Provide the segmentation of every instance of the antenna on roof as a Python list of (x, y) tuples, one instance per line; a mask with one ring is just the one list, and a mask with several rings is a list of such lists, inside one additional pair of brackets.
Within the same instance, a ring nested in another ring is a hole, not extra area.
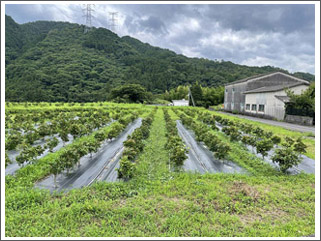
[(82, 10), (85, 11), (85, 15), (84, 15), (86, 23), (85, 22), (85, 26), (84, 33), (87, 33), (90, 29), (92, 26), (92, 12), (95, 10), (93, 9), (95, 5), (93, 4), (86, 4), (85, 8)]
[(109, 12), (109, 25), (108, 25), (110, 30), (114, 32), (115, 32), (117, 26), (117, 22), (118, 12)]

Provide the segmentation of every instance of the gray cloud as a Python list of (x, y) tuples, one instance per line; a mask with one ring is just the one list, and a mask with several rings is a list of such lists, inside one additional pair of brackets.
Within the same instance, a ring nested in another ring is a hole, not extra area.
[[(292, 72), (300, 71), (314, 73), (315, 39), (314, 31), (315, 27), (314, 5), (292, 4), (277, 5), (231, 4), (167, 4), (163, 5), (155, 4), (122, 4), (110, 5), (95, 5), (93, 25), (99, 27), (108, 27), (108, 11), (118, 11), (118, 27), (116, 31), (119, 36), (129, 35), (156, 46), (167, 48), (190, 57), (202, 57), (210, 59), (222, 59), (236, 63), (254, 66), (271, 65), (287, 69)], [(82, 6), (78, 4), (34, 5), (28, 5), (6, 4), (6, 14), (11, 16), (19, 23), (40, 20), (69, 21), (84, 24)]]

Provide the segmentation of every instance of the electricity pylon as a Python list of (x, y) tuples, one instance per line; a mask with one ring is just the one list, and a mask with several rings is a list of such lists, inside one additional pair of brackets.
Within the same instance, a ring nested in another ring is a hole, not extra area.
[(115, 32), (117, 26), (117, 22), (118, 12), (109, 12), (109, 29), (114, 32)]
[(85, 11), (85, 15), (84, 15), (86, 23), (85, 22), (85, 26), (84, 33), (87, 33), (90, 29), (92, 26), (92, 12), (95, 10), (93, 9), (95, 5), (93, 4), (86, 4), (85, 8), (83, 10)]

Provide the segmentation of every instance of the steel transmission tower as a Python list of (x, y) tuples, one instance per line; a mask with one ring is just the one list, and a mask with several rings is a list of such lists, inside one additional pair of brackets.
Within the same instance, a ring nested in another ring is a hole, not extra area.
[(87, 19), (86, 20), (85, 26), (84, 33), (87, 33), (90, 29), (92, 26), (92, 12), (94, 11), (93, 7), (94, 9), (94, 4), (86, 4), (85, 8), (83, 10), (85, 11), (85, 15), (83, 16)]
[(114, 32), (115, 32), (117, 26), (117, 22), (118, 12), (109, 12), (109, 29)]

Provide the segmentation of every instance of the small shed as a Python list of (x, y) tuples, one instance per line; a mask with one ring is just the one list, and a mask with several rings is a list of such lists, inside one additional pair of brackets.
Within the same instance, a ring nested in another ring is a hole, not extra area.
[(180, 100), (172, 100), (173, 106), (189, 106), (189, 101), (184, 99)]

